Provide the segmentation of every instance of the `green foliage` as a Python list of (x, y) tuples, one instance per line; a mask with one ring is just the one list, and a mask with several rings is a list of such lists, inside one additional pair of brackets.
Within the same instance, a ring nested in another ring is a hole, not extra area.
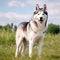
[[(32, 58), (30, 58), (28, 57), (28, 49), (25, 50), (26, 53), (26, 56), (24, 57), (21, 56), (21, 54), (19, 54), (17, 58), (15, 58), (15, 48), (16, 48), (15, 43), (12, 42), (15, 42), (15, 40), (14, 39), (15, 37), (13, 37), (13, 35), (15, 36), (15, 32), (11, 34), (11, 32), (10, 33), (8, 32), (7, 34), (8, 34), (8, 36), (10, 35), (12, 35), (11, 37), (8, 37), (8, 40), (7, 40), (7, 35), (5, 35), (6, 32), (2, 32), (2, 35), (0, 34), (0, 39), (2, 36), (5, 36), (3, 37), (4, 39), (0, 40), (0, 42), (3, 40), (4, 42), (3, 42), (0, 44), (0, 60), (60, 60), (60, 34), (57, 34), (57, 35), (46, 34), (45, 39), (44, 39), (44, 45), (43, 44), (42, 57), (38, 57), (38, 55), (37, 54), (38, 52), (37, 51), (38, 51), (38, 48), (36, 47), (33, 48), (33, 55)], [(7, 46), (5, 46), (5, 44), (4, 44), (6, 42)], [(12, 40), (14, 41), (11, 41), (11, 38), (13, 38)], [(7, 42), (9, 40), (9, 42)], [(1, 32), (0, 32), (1, 33)], [(9, 43), (10, 42), (10, 43)], [(11, 44), (12, 44), (12, 45)], [(11, 46), (10, 45), (11, 45)]]
[(15, 24), (14, 29), (15, 32), (17, 28), (17, 27)]
[(51, 24), (49, 24), (47, 29), (47, 33), (58, 34), (60, 30), (59, 25)]
[(13, 29), (13, 23), (11, 23), (11, 29)]
[(15, 44), (15, 32), (4, 31), (0, 31), (0, 45), (6, 46), (10, 46)]
[[(13, 23), (10, 24), (8, 24), (4, 26), (0, 26), (0, 30), (2, 30), (2, 31), (9, 31), (9, 32), (16, 31), (17, 27), (16, 25), (14, 26)], [(14, 28), (13, 28), (14, 27)]]

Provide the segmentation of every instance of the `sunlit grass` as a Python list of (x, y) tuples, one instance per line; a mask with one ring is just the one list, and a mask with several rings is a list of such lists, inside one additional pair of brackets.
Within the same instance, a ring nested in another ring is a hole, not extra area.
[(25, 55), (27, 56), (23, 57), (19, 54), (17, 58), (15, 58), (15, 32), (8, 32), (4, 31), (6, 32), (0, 32), (0, 60), (60, 60), (60, 34), (55, 35), (47, 34), (46, 35), (44, 41), (42, 53), (42, 57), (41, 58), (37, 56), (39, 55), (36, 53), (38, 53), (38, 49), (34, 47), (33, 50), (33, 54), (32, 58), (29, 58), (28, 53), (28, 47), (25, 52), (27, 54)]
[(13, 32), (4, 31), (0, 31), (0, 45), (8, 46), (6, 45), (10, 46), (15, 44), (15, 33)]

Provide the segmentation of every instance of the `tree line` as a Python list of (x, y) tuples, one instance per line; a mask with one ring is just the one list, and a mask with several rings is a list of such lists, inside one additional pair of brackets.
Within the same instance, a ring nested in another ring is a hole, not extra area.
[[(56, 34), (60, 33), (60, 25), (56, 25), (51, 23), (51, 24), (48, 25), (46, 33)], [(8, 24), (4, 26), (0, 25), (0, 30), (3, 31), (7, 31), (11, 32), (12, 31), (16, 31), (17, 27), (17, 26), (12, 23), (10, 24)]]
[(11, 24), (3, 25), (5, 26), (0, 25), (0, 30), (5, 31), (10, 31), (8, 32), (15, 31), (16, 31), (17, 27), (15, 24), (14, 26), (12, 22)]
[(57, 34), (60, 33), (60, 25), (56, 25), (51, 23), (52, 24), (49, 24), (46, 32), (49, 33), (53, 34)]

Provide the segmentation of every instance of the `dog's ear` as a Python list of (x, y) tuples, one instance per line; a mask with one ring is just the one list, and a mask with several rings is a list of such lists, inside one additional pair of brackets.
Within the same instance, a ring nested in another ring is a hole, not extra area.
[(40, 11), (39, 10), (39, 6), (40, 5), (36, 4), (35, 9), (36, 12)]
[(43, 6), (43, 11), (45, 12), (47, 9), (47, 5), (45, 3)]

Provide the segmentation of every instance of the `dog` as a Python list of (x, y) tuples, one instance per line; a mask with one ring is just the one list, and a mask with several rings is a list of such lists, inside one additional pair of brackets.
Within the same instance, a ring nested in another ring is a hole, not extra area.
[[(42, 53), (42, 49), (44, 37), (46, 29), (47, 20), (48, 18), (48, 14), (46, 10), (46, 4), (44, 4), (43, 8), (38, 7), (40, 6), (37, 7), (36, 5), (36, 8), (31, 20), (28, 22), (23, 22), (18, 25), (16, 33), (16, 48), (15, 57), (17, 57), (18, 53), (21, 52), (22, 54), (22, 56), (24, 56), (24, 52), (27, 45), (29, 46), (29, 57), (32, 57), (32, 51), (34, 43), (37, 42), (38, 44), (38, 54), (40, 57)], [(38, 9), (37, 10), (37, 8), (38, 8)]]

